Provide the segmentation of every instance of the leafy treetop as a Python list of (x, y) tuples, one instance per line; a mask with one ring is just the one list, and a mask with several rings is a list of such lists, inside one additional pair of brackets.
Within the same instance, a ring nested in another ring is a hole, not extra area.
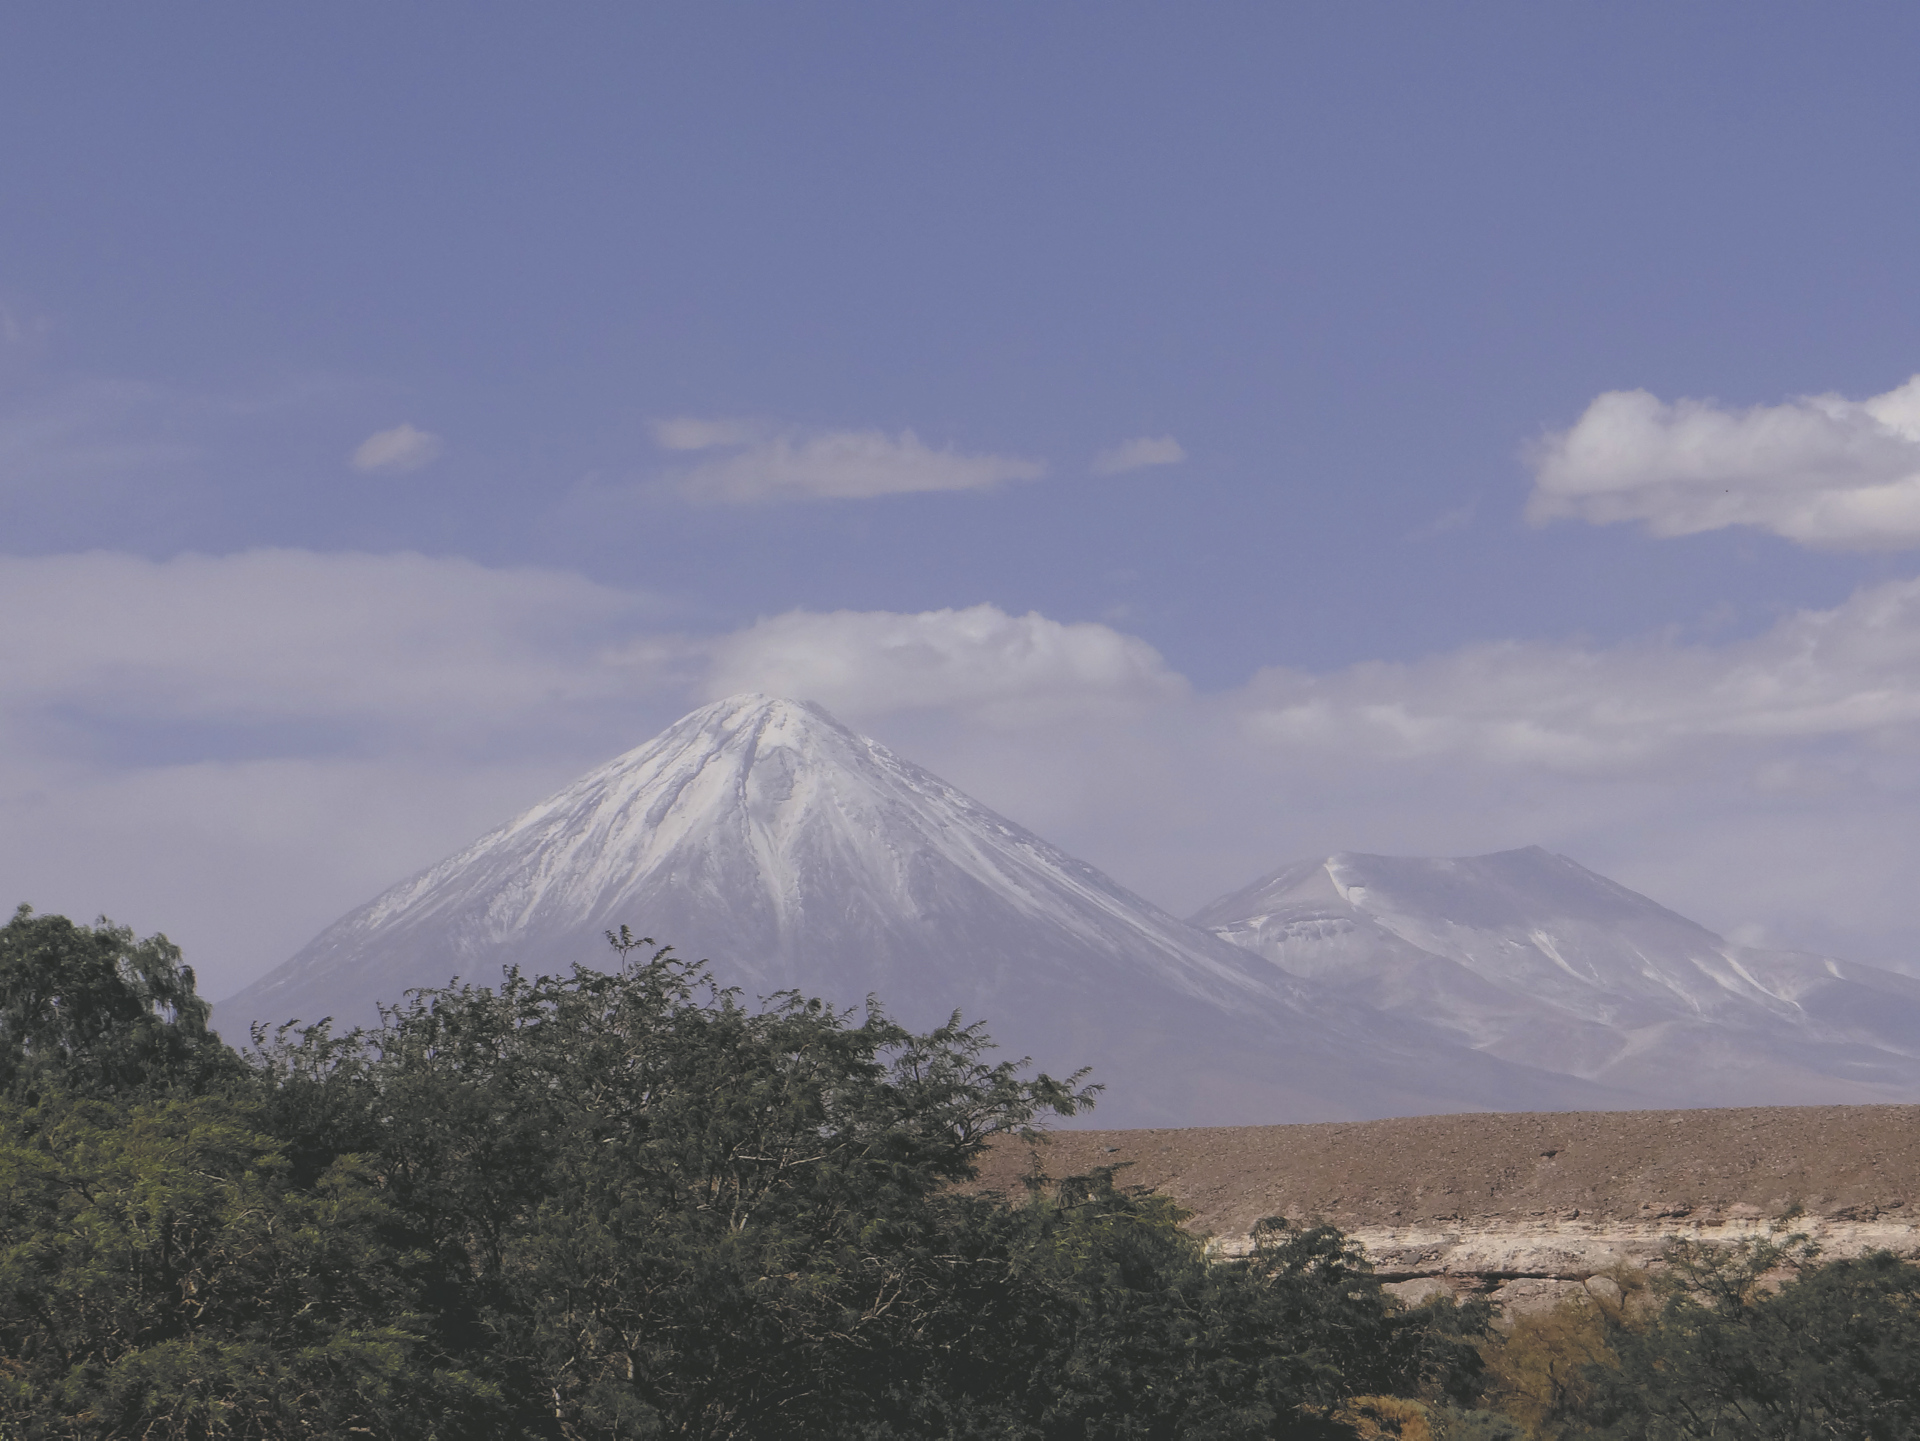
[(24, 1098), (49, 1087), (74, 1095), (102, 1096), (200, 1089), (218, 1076), (237, 1074), (236, 1057), (208, 1030), (209, 1005), (196, 994), (193, 973), (164, 934), (136, 941), (131, 930), (102, 918), (91, 928), (58, 916), (38, 916), (24, 903), (0, 930), (0, 1094)]

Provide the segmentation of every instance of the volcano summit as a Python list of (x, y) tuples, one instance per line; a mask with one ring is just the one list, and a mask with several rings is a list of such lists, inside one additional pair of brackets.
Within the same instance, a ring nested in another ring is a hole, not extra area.
[(1056, 1075), (1087, 1064), (1108, 1088), (1100, 1107), (1102, 1124), (1200, 1124), (1377, 1116), (1463, 1109), (1594, 1107), (1627, 1103), (1625, 1092), (1481, 1053), (1425, 1024), (1315, 989), (1250, 951), (1173, 917), (809, 704), (746, 694), (707, 705), (451, 857), (342, 918), (287, 963), (218, 1008), (222, 1023), (373, 1019), (375, 1004), (454, 977), (491, 984), (509, 963), (532, 973), (611, 961), (602, 933), (623, 924), (711, 962), (717, 979), (758, 995), (791, 988), (856, 1007), (872, 994), (905, 1023), (924, 1029), (957, 1011), (983, 1022), (1006, 1054), (1029, 1054)]

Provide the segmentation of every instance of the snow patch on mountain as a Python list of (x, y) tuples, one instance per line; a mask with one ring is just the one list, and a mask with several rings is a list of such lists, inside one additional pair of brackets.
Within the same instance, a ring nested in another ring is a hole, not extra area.
[(713, 962), (715, 977), (757, 995), (792, 989), (855, 1007), (872, 994), (912, 1026), (940, 1024), (956, 1010), (986, 1023), (1007, 1052), (1031, 1054), (1057, 1073), (1088, 1062), (1109, 1087), (1102, 1122), (1210, 1123), (1416, 1113), (1429, 1110), (1623, 1104), (1621, 1095), (1479, 1054), (1428, 1028), (1318, 991), (1219, 937), (1185, 924), (808, 703), (744, 694), (709, 705), (335, 923), (287, 963), (218, 1008), (218, 1021), (364, 1020), (410, 987), (497, 980), (503, 965), (548, 972), (612, 961), (602, 935), (623, 924)]
[(1565, 857), (1533, 847), (1467, 858), (1403, 858), (1347, 853), (1291, 865), (1204, 908), (1192, 921), (1325, 992), (1426, 1022), (1487, 1053), (1641, 1091), (1681, 1105), (1911, 1099), (1920, 1096), (1920, 981), (1827, 958), (1744, 948)]

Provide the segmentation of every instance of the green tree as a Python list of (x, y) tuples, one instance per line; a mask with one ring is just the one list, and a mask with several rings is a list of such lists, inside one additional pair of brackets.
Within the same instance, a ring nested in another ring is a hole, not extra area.
[(991, 1336), (972, 1345), (997, 1375), (1002, 1411), (982, 1434), (1058, 1441), (1348, 1437), (1353, 1431), (1336, 1413), (1355, 1396), (1389, 1392), (1440, 1400), (1474, 1395), (1480, 1362), (1471, 1338), (1486, 1326), (1487, 1309), (1443, 1304), (1408, 1311), (1383, 1290), (1357, 1248), (1332, 1228), (1269, 1220), (1256, 1229), (1252, 1254), (1234, 1260), (1210, 1256), (1205, 1242), (1180, 1228), (1184, 1213), (1162, 1194), (1116, 1186), (1113, 1170), (1101, 1170), (1042, 1189), (1023, 1206), (984, 1219), (1008, 1230), (1009, 1316), (990, 1318)]
[(1920, 1434), (1920, 1270), (1885, 1252), (1820, 1265), (1803, 1236), (1776, 1236), (1729, 1247), (1680, 1241), (1668, 1249), (1663, 1304), (1642, 1327), (1621, 1327), (1611, 1341), (1619, 1366), (1598, 1368), (1588, 1434), (1653, 1441), (1700, 1437), (1782, 1441), (1835, 1437), (1904, 1441)]
[(62, 916), (37, 916), (23, 904), (0, 930), (0, 1094), (27, 1100), (45, 1090), (98, 1097), (202, 1089), (213, 1081), (238, 1075), (238, 1058), (207, 1029), (210, 1006), (196, 994), (192, 969), (183, 964), (179, 950), (161, 934), (136, 942), (131, 930), (102, 919), (93, 927), (79, 926)]
[[(1331, 1414), (1343, 1397), (1401, 1389), (1441, 1399), (1473, 1392), (1482, 1312), (1442, 1306), (1409, 1313), (1384, 1293), (1357, 1250), (1330, 1227), (1263, 1226), (1250, 1257), (1213, 1261), (1167, 1198), (1117, 1187), (1110, 1171), (1036, 1187), (1021, 1205), (959, 1191), (984, 1145), (1090, 1103), (1088, 1090), (988, 1060), (984, 1034), (959, 1022), (915, 1035), (870, 1005), (860, 1017), (790, 993), (752, 1009), (664, 950), (622, 968), (418, 993), (369, 1033), (262, 1036), (259, 1056), (274, 1128), (360, 1155), (436, 1276), (433, 1346), (496, 1380), (527, 1436), (1075, 1438), (1304, 1437), (1350, 1434)], [(329, 1164), (328, 1146), (312, 1146), (303, 1166)]]
[(1116, 1185), (1113, 1172), (1033, 1184), (1017, 1203), (967, 1190), (981, 1148), (1091, 1104), (1093, 1088), (992, 1061), (985, 1033), (957, 1018), (927, 1033), (788, 993), (750, 1007), (692, 966), (621, 931), (622, 967), (414, 993), (370, 1030), (262, 1029), (244, 1067), (219, 1045), (172, 947), (22, 912), (12, 930), (10, 1089), (0, 1101), (0, 1435), (83, 1438), (426, 1437), (948, 1438), (952, 1441), (1351, 1437), (1386, 1417), (1492, 1436), (1446, 1403), (1472, 1398), (1483, 1309), (1398, 1307), (1338, 1231), (1267, 1223), (1248, 1257), (1213, 1258), (1168, 1198)]
[(870, 1006), (862, 1018), (789, 993), (753, 1010), (663, 949), (612, 974), (578, 968), (569, 978), (509, 976), (498, 990), (469, 986), (417, 994), (370, 1032), (261, 1040), (268, 1115), (280, 1123), (324, 1117), (337, 1145), (362, 1152), (380, 1187), (440, 1268), (444, 1344), (492, 1359), (528, 1434), (780, 1437), (828, 1434), (902, 1392), (900, 1358), (945, 1307), (953, 1268), (937, 1196), (971, 1173), (973, 1159), (994, 1136), (1029, 1131), (1041, 1113), (1071, 1114), (1091, 1099), (1074, 1081), (1020, 1078), (1018, 1063), (989, 1064), (984, 1034), (958, 1022), (918, 1036)]
[(355, 1164), (338, 1162), (311, 1189), (290, 1188), (278, 1147), (227, 1097), (112, 1102), (51, 1099), (32, 1109), (0, 1104), (0, 1434), (21, 1438), (194, 1438), (418, 1437), (483, 1435), (491, 1387), (421, 1362), (420, 1290), (386, 1238), (386, 1207)]

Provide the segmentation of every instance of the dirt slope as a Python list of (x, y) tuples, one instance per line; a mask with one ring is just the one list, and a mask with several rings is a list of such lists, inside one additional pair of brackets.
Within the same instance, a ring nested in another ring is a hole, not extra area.
[[(1047, 1173), (1056, 1177), (1117, 1164), (1122, 1182), (1164, 1190), (1194, 1212), (1191, 1228), (1223, 1238), (1243, 1236), (1260, 1217), (1323, 1218), (1352, 1231), (1406, 1228), (1424, 1223), (1571, 1220), (1593, 1225), (1772, 1217), (1798, 1202), (1812, 1216), (1844, 1221), (1907, 1218), (1920, 1208), (1920, 1105), (1880, 1105), (1664, 1111), (1475, 1114), (1286, 1126), (1055, 1132), (1035, 1152)], [(980, 1185), (1018, 1195), (1030, 1155), (1024, 1143), (997, 1145), (984, 1164)]]

